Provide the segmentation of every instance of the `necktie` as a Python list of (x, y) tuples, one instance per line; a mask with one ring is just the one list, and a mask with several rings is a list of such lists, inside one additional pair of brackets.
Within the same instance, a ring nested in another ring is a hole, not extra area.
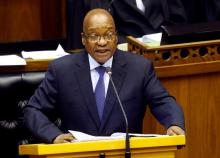
[(99, 116), (99, 117), (101, 121), (102, 117), (105, 101), (105, 90), (104, 79), (103, 79), (105, 71), (106, 71), (106, 68), (102, 66), (100, 66), (96, 68), (96, 70), (99, 74), (99, 79), (96, 86), (95, 91), (96, 102)]

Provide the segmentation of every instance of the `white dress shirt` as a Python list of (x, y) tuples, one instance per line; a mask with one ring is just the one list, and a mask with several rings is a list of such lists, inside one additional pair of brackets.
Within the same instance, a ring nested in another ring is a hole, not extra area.
[[(101, 65), (93, 58), (88, 54), (89, 61), (90, 71), (92, 83), (94, 93), (95, 92), (95, 88), (99, 78), (99, 74), (95, 69), (95, 68), (100, 66), (109, 67), (111, 68), (112, 66), (113, 57), (112, 57), (102, 65)], [(105, 72), (104, 76), (105, 92), (105, 96), (106, 96), (108, 88), (109, 82), (109, 75)]]
[(145, 12), (145, 7), (142, 0), (136, 0), (136, 2), (137, 8), (143, 12)]

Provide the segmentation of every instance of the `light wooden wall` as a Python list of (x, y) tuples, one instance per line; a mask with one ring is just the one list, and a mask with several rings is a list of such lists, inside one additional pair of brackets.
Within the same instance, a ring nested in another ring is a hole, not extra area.
[[(209, 73), (193, 75), (175, 77), (161, 78), (161, 80), (164, 85), (168, 90), (177, 100), (181, 105), (184, 111), (185, 116), (186, 128), (186, 146), (180, 150), (178, 150), (176, 154), (177, 158), (208, 158), (206, 157), (218, 158), (220, 155), (220, 134), (220, 122), (219, 118), (220, 110), (220, 72), (212, 72), (214, 73)], [(160, 133), (164, 134), (165, 130), (156, 121), (153, 117), (148, 115), (145, 120), (144, 133)]]

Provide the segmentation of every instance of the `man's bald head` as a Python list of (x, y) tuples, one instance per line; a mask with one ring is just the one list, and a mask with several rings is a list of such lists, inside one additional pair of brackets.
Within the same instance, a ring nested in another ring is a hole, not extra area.
[(109, 24), (110, 22), (112, 26), (115, 30), (115, 24), (113, 19), (110, 13), (107, 11), (103, 9), (94, 9), (90, 11), (86, 14), (86, 15), (83, 22), (83, 32), (87, 32), (88, 27), (90, 27), (90, 23), (93, 23), (94, 25), (94, 21), (97, 25), (92, 27), (102, 27), (102, 24), (108, 22)]
[(110, 13), (103, 9), (95, 9), (88, 12), (84, 19), (83, 26), (83, 32), (81, 33), (82, 37), (82, 42), (85, 47), (85, 48), (90, 55), (94, 59), (98, 62), (98, 63), (103, 64), (113, 56), (116, 50), (117, 46), (118, 39), (117, 38), (117, 34), (114, 21)]

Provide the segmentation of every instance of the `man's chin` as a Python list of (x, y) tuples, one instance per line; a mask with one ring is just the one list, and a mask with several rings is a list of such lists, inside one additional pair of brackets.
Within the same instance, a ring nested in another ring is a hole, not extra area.
[(97, 58), (95, 59), (98, 63), (103, 64), (107, 61), (110, 57), (107, 58), (107, 57), (103, 58)]
[(111, 56), (109, 53), (102, 53), (104, 54), (99, 53), (101, 54), (96, 54), (95, 59), (96, 61), (100, 63), (105, 63), (109, 58), (110, 60)]
[(98, 63), (102, 65), (103, 64), (108, 60), (99, 60), (101, 59), (95, 61), (99, 62)]

